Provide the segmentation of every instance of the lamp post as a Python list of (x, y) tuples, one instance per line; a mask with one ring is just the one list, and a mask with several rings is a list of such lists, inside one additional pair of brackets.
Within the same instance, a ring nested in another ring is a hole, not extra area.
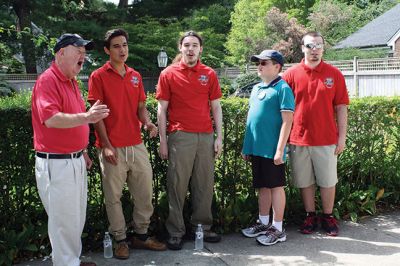
[(165, 48), (161, 48), (159, 53), (157, 57), (158, 65), (159, 68), (162, 69), (166, 67), (168, 62), (168, 58), (167, 54), (164, 49)]

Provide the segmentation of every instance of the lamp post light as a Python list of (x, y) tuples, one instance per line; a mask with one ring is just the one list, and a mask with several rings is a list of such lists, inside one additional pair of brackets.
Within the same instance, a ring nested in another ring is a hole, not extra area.
[(164, 49), (165, 48), (161, 48), (159, 53), (157, 57), (158, 65), (159, 69), (160, 67), (161, 69), (166, 67), (168, 62), (168, 58), (167, 54)]

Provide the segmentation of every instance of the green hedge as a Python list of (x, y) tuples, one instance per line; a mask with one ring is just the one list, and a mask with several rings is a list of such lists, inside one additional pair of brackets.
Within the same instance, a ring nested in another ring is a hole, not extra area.
[[(339, 180), (335, 213), (336, 217), (356, 219), (359, 215), (374, 214), (378, 205), (400, 204), (400, 98), (372, 98), (356, 99), (352, 101), (349, 114), (349, 128), (347, 148), (339, 159)], [(34, 171), (34, 157), (30, 111), (30, 93), (23, 93), (14, 97), (0, 98), (0, 190), (1, 213), (0, 218), (0, 265), (16, 262), (21, 258), (47, 255), (51, 251), (47, 235), (47, 218), (37, 192)], [(222, 100), (224, 127), (224, 147), (222, 157), (216, 162), (216, 179), (213, 209), (216, 229), (222, 233), (236, 231), (255, 219), (257, 212), (257, 200), (252, 184), (249, 164), (242, 160), (240, 154), (247, 112), (247, 99), (229, 98)], [(107, 225), (97, 158), (89, 176), (88, 213), (83, 237), (85, 249), (94, 250), (100, 248), (103, 232), (107, 230)], [(155, 212), (152, 218), (151, 232), (165, 236), (164, 222), (168, 212), (168, 205), (165, 191), (167, 166), (157, 155), (158, 139), (149, 140), (144, 134), (145, 142), (148, 148), (154, 173), (154, 200)], [(304, 212), (298, 190), (288, 186), (286, 190), (287, 196), (286, 222), (295, 224)], [(127, 218), (131, 217), (132, 205), (127, 189), (123, 195), (124, 210)], [(156, 119), (156, 101), (151, 95), (148, 100), (148, 108), (154, 122)], [(189, 197), (185, 209), (185, 218), (188, 222), (191, 206)], [(94, 159), (95, 153), (93, 148), (89, 151)], [(90, 140), (93, 144), (93, 133)]]

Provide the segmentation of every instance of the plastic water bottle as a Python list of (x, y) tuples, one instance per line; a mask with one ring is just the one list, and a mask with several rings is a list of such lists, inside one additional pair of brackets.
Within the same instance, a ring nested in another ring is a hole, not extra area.
[(204, 244), (203, 240), (204, 236), (203, 229), (201, 224), (198, 224), (198, 226), (196, 230), (195, 239), (195, 250), (202, 250), (204, 248)]
[(103, 239), (104, 251), (104, 258), (106, 258), (108, 259), (113, 257), (112, 242), (111, 238), (109, 234), (109, 232), (105, 232), (104, 241)]

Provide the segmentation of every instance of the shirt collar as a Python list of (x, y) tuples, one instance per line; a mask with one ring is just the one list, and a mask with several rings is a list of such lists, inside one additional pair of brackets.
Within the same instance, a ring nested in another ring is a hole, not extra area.
[(323, 66), (325, 63), (321, 58), (321, 62), (314, 68), (313, 69), (306, 65), (305, 62), (304, 57), (301, 62), (302, 67), (308, 72), (315, 71), (319, 73), (322, 72)]
[(71, 80), (72, 80), (74, 79), (69, 79), (64, 75), (55, 62), (56, 61), (53, 61), (50, 68), (51, 68), (52, 72), (56, 75), (57, 78), (63, 82), (67, 82)]
[(182, 58), (179, 64), (180, 69), (184, 70), (185, 69), (186, 69), (197, 72), (199, 68), (200, 64), (200, 58), (197, 62), (195, 66), (191, 67), (190, 67), (186, 64), (184, 62)]
[[(105, 65), (107, 71), (112, 71), (118, 74), (118, 73), (113, 67), (110, 61), (107, 61)], [(129, 68), (125, 63), (124, 66), (126, 71), (126, 75), (127, 74), (133, 71), (131, 68)]]
[(274, 87), (282, 78), (283, 77), (279, 76), (273, 80), (268, 84), (264, 83), (265, 82), (260, 83), (259, 88), (264, 89), (271, 87)]

